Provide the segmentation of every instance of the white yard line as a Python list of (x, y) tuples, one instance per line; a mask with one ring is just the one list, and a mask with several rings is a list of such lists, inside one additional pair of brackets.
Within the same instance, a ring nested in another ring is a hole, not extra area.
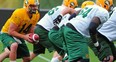
[[(47, 58), (43, 56), (39, 55), (37, 57), (42, 59), (48, 62), (50, 62), (50, 59)], [(28, 44), (28, 42), (25, 43)], [(30, 52), (32, 52), (31, 50)]]
[(116, 44), (114, 44), (115, 46), (116, 48)]
[[(37, 58), (40, 58), (48, 62), (50, 62), (50, 59), (47, 58), (43, 56), (39, 55), (38, 54)], [(31, 50), (30, 52), (32, 52)]]
[[(43, 56), (39, 55), (37, 57), (42, 59), (48, 62), (50, 62), (50, 59), (47, 58)], [(1, 40), (0, 42), (1, 44)], [(31, 52), (31, 51), (30, 50), (30, 52)]]
[(40, 55), (36, 56), (38, 57), (45, 60), (45, 61), (50, 62), (50, 59), (47, 58), (43, 56)]

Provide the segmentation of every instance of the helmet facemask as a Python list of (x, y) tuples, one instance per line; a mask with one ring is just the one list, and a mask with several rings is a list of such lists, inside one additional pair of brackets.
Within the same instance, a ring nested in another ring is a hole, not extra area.
[(96, 3), (98, 5), (104, 8), (110, 12), (111, 10), (112, 12), (113, 4), (113, 0), (97, 0)]
[(39, 4), (38, 0), (26, 0), (26, 2), (25, 3), (27, 4), (25, 4), (27, 9), (28, 10), (30, 14), (36, 14), (36, 12), (39, 8)]
[(110, 1), (106, 0), (105, 3), (104, 7), (106, 4), (108, 6), (108, 10), (109, 12), (113, 10), (114, 6), (112, 5), (114, 4), (110, 5)]
[(29, 5), (28, 10), (30, 14), (36, 14), (36, 10), (38, 10), (38, 6), (36, 5), (32, 6), (34, 5)]

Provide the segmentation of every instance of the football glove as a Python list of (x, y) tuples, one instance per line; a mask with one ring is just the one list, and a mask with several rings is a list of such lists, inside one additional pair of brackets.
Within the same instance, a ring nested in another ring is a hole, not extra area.
[(97, 40), (96, 44), (95, 42), (94, 45), (98, 51), (99, 53), (101, 49), (101, 46)]
[(101, 46), (101, 45), (100, 45), (95, 48), (99, 51), (97, 52), (100, 52), (102, 47)]
[(67, 19), (70, 20), (75, 17), (76, 17), (76, 13), (74, 13)]

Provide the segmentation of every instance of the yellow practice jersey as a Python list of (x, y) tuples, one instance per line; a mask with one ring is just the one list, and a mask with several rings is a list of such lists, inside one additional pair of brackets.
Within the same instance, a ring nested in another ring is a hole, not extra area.
[(38, 21), (40, 17), (40, 13), (39, 15), (38, 11), (36, 11), (36, 14), (33, 14), (31, 20), (29, 17), (25, 8), (19, 8), (21, 9), (16, 9), (13, 13), (11, 17), (7, 20), (1, 31), (4, 33), (8, 33), (8, 28), (9, 30), (10, 23), (13, 23), (17, 25), (18, 27), (17, 31), (22, 34), (28, 33), (29, 29), (30, 31), (31, 26), (35, 26)]

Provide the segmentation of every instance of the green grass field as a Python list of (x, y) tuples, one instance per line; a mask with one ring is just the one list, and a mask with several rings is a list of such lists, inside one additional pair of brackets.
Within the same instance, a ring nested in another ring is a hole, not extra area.
[[(42, 54), (38, 56), (33, 60), (30, 62), (50, 62), (51, 57), (52, 58), (53, 53), (54, 52), (50, 53), (46, 50), (46, 53), (44, 54)], [(89, 51), (90, 55), (90, 62), (99, 62), (97, 58), (95, 56), (91, 50), (89, 50), (90, 52)], [(33, 47), (32, 44), (27, 43), (29, 49), (31, 52)], [(0, 41), (0, 45), (1, 49), (0, 47), (0, 53), (2, 53), (3, 46), (1, 42)], [(8, 58), (3, 61), (4, 62), (8, 62), (10, 60)], [(17, 62), (21, 62), (21, 59), (17, 59)]]

